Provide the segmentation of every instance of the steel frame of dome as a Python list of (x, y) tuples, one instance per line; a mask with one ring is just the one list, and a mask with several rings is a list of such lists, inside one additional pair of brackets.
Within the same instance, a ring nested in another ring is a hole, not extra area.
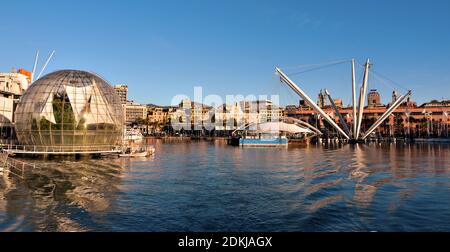
[(18, 154), (79, 154), (112, 153), (119, 152), (123, 139), (123, 111), (120, 99), (111, 85), (96, 74), (78, 70), (61, 70), (46, 75), (33, 83), (21, 98), (15, 113), (16, 121), (15, 125), (19, 146), (8, 146), (8, 151)]

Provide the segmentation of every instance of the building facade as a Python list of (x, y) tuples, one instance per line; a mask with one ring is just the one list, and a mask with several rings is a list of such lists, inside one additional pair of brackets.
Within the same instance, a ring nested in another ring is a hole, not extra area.
[(176, 107), (166, 106), (147, 105), (147, 134), (158, 134), (164, 132), (170, 131), (171, 115), (175, 112), (177, 108)]
[(120, 97), (120, 101), (122, 104), (126, 104), (128, 100), (128, 86), (123, 84), (117, 84), (119, 85), (115, 85), (114, 88), (116, 92), (119, 96)]
[[(375, 130), (375, 135), (386, 137), (414, 137), (418, 138), (429, 137), (448, 137), (450, 132), (449, 126), (450, 120), (448, 116), (450, 113), (450, 101), (434, 101), (418, 106), (409, 100), (395, 110), (389, 118), (379, 127)], [(323, 118), (317, 115), (315, 111), (309, 108), (288, 106), (285, 112), (286, 116), (302, 120), (311, 124), (324, 131), (334, 131)], [(364, 110), (362, 126), (362, 132), (369, 129), (372, 124), (382, 116), (382, 115), (390, 106), (366, 106)], [(340, 112), (343, 116), (350, 129), (353, 122), (352, 114), (354, 112), (352, 107), (340, 109)], [(334, 110), (328, 106), (322, 109), (338, 123), (340, 118), (334, 114)]]
[(215, 130), (220, 131), (233, 131), (244, 126), (248, 124), (253, 124), (265, 122), (275, 122), (280, 120), (283, 116), (284, 111), (281, 107), (274, 105), (272, 101), (266, 100), (261, 101), (257, 100), (258, 101), (245, 101), (237, 102), (233, 104), (224, 104), (215, 109), (214, 113), (215, 119)]
[(212, 107), (200, 103), (194, 102), (188, 99), (183, 99), (175, 110), (169, 115), (170, 119), (171, 125), (175, 131), (195, 131), (212, 130), (208, 127), (211, 119), (211, 113), (210, 113), (213, 109)]
[(14, 112), (17, 104), (20, 98), (23, 94), (28, 88), (31, 83), (31, 73), (23, 69), (13, 70), (12, 72), (8, 72), (0, 73), (0, 141), (5, 143), (15, 138), (14, 124), (15, 120)]
[(127, 126), (131, 126), (133, 124), (139, 124), (139, 122), (144, 122), (147, 118), (147, 107), (146, 105), (142, 105), (138, 103), (132, 102), (126, 102), (128, 103), (122, 105), (123, 107), (125, 118), (125, 122)]
[(381, 102), (381, 97), (379, 93), (376, 89), (371, 89), (367, 96), (368, 103), (368, 107), (379, 107), (384, 105)]

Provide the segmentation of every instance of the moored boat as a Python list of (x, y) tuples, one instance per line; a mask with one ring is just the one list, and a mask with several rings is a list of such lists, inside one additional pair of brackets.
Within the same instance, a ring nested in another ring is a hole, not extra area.
[(155, 151), (155, 148), (152, 146), (142, 146), (138, 148), (129, 147), (120, 154), (118, 155), (121, 157), (147, 157), (153, 155)]
[(263, 137), (256, 137), (254, 138), (250, 137), (240, 138), (239, 141), (239, 145), (243, 147), (287, 147), (288, 145), (288, 139), (284, 136), (265, 136), (267, 137), (261, 136)]

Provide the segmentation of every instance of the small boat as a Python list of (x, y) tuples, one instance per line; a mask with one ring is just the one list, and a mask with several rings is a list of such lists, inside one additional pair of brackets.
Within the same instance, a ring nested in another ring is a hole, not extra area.
[(152, 146), (143, 146), (145, 147), (135, 148), (130, 147), (128, 148), (120, 154), (118, 155), (121, 157), (147, 157), (153, 155), (155, 151), (155, 148)]

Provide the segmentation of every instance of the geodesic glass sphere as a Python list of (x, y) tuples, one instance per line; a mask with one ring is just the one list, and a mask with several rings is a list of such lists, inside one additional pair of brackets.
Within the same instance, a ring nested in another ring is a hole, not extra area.
[(56, 147), (65, 147), (69, 150), (76, 149), (82, 149), (86, 150), (97, 149), (101, 146), (118, 146), (122, 140), (123, 111), (120, 99), (111, 85), (100, 77), (92, 73), (76, 70), (61, 70), (46, 75), (32, 84), (25, 92), (17, 106), (15, 114), (16, 122), (16, 133), (20, 145), (26, 145)]

